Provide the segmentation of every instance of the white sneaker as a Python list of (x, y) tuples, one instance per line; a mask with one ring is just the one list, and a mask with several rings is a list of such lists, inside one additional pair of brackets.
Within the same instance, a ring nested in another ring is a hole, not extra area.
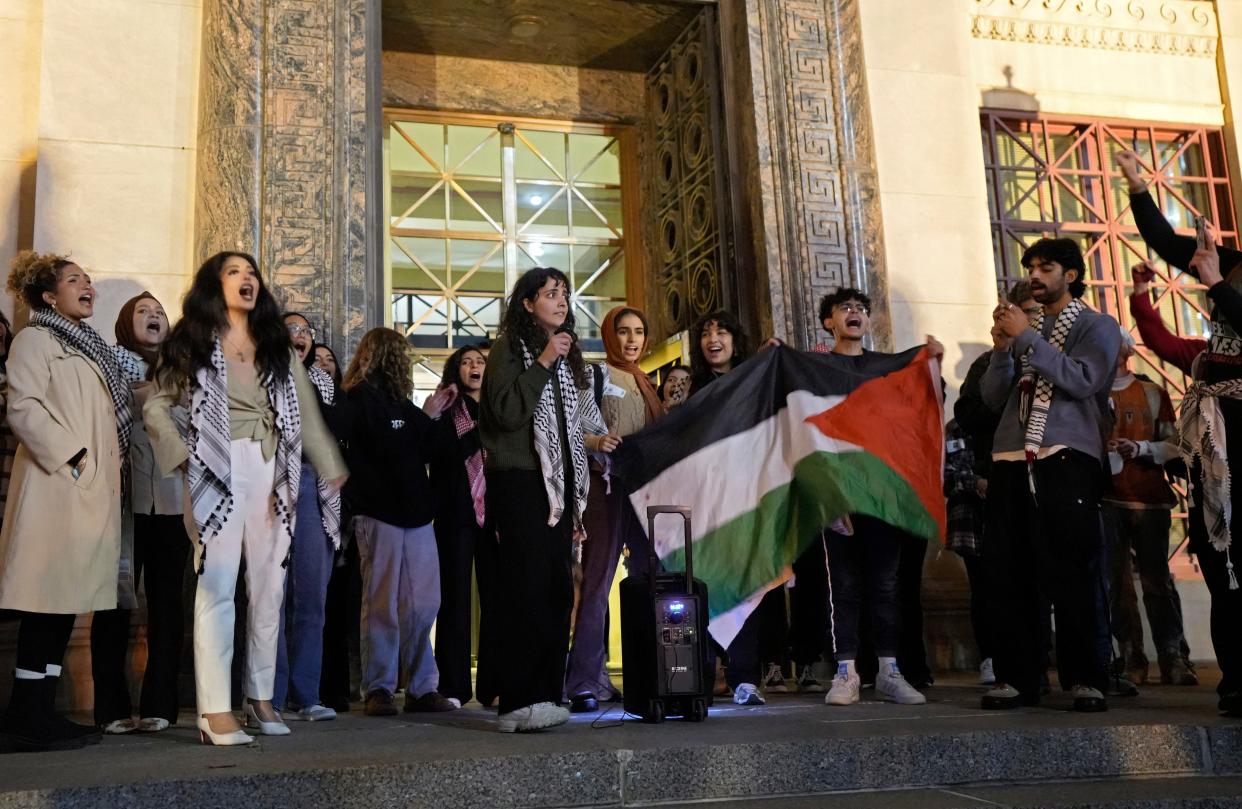
[(563, 724), (569, 720), (571, 714), (567, 709), (559, 707), (550, 702), (541, 702), (503, 714), (498, 717), (498, 729), (502, 732), (528, 732), (540, 730)]
[(852, 674), (842, 668), (834, 677), (830, 688), (825, 698), (825, 705), (844, 706), (858, 703), (861, 681), (856, 673)]
[(318, 704), (314, 705), (306, 706), (295, 711), (291, 711), (285, 716), (286, 720), (309, 721), (308, 722), (333, 720), (337, 718), (337, 713), (334, 709)]
[(455, 709), (461, 709), (461, 702), (458, 698), (452, 697), (448, 697), (447, 701), (453, 705)]
[(748, 683), (741, 683), (734, 691), (733, 698), (733, 702), (738, 705), (745, 706), (757, 706), (765, 704), (765, 699), (754, 684)]
[(925, 704), (926, 700), (925, 696), (910, 685), (894, 664), (890, 671), (877, 673), (875, 688), (878, 697), (885, 700), (905, 705)]
[(764, 692), (768, 691), (784, 693), (788, 692), (788, 688), (785, 681), (780, 664), (770, 663), (762, 681)]
[(987, 658), (982, 661), (979, 670), (979, 685), (994, 685), (996, 682), (992, 658)]

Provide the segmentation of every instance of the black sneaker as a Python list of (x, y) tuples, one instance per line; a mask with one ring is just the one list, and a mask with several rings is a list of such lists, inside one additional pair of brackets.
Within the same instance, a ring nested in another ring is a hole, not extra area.
[(569, 711), (573, 713), (586, 713), (598, 711), (599, 707), (598, 700), (589, 691), (571, 696)]
[(1233, 718), (1242, 718), (1242, 692), (1232, 692), (1221, 696), (1218, 705), (1218, 711), (1221, 716)]
[(398, 711), (393, 695), (385, 689), (374, 689), (366, 695), (364, 713), (368, 716), (391, 716), (396, 715)]

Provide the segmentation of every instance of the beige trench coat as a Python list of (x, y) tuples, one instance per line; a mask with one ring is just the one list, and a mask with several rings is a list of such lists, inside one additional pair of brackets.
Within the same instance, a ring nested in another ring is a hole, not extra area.
[[(0, 608), (44, 613), (77, 614), (116, 608), (118, 566), (122, 541), (121, 473), (114, 407), (99, 367), (80, 352), (64, 349), (46, 329), (28, 326), (16, 335), (8, 359), (9, 391), (8, 422), (19, 441), (0, 536)], [(88, 451), (85, 469), (76, 481), (67, 463), (83, 446)]]

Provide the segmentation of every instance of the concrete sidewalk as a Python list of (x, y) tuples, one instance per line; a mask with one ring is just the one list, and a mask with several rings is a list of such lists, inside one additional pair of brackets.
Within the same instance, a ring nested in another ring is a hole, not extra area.
[(771, 695), (767, 706), (752, 709), (719, 703), (702, 725), (673, 720), (657, 726), (623, 719), (620, 705), (608, 706), (598, 715), (576, 715), (568, 726), (540, 734), (508, 735), (495, 732), (494, 713), (473, 706), (448, 714), (371, 718), (356, 711), (326, 723), (291, 723), (292, 736), (265, 738), (245, 749), (200, 747), (190, 716), (164, 734), (110, 738), (81, 752), (0, 755), (0, 807), (113, 806), (123, 803), (162, 809), (255, 806), (448, 806), (461, 807), (624, 805), (917, 787), (1123, 777), (1242, 775), (1242, 722), (1218, 718), (1212, 688), (1147, 687), (1137, 699), (1112, 698), (1110, 711), (1102, 714), (1073, 714), (1068, 695), (1054, 692), (1041, 707), (989, 713), (977, 709), (981, 688), (960, 682), (930, 688), (926, 706), (903, 706), (867, 701), (844, 709), (824, 706), (821, 695)]

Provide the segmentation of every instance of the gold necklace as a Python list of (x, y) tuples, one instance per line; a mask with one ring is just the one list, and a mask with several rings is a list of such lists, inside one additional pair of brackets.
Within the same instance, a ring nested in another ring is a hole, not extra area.
[(245, 363), (246, 361), (244, 350), (238, 347), (236, 343), (231, 340), (229, 336), (225, 336), (224, 341), (231, 346), (235, 353), (239, 363)]

